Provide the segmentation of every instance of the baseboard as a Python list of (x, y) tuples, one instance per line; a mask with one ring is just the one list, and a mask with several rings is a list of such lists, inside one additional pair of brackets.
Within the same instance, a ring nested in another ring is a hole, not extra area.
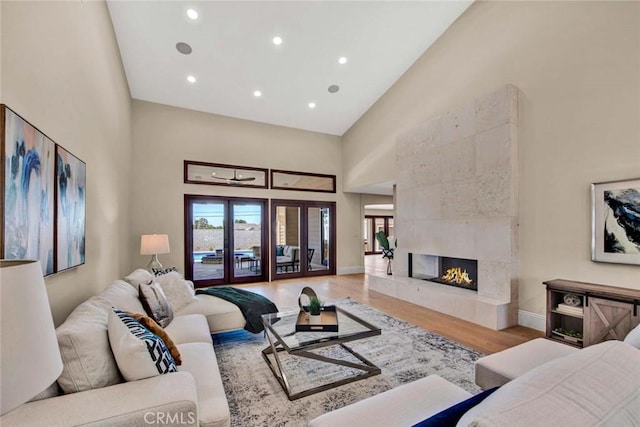
[(337, 275), (359, 274), (365, 272), (364, 267), (365, 266), (351, 266), (347, 267), (341, 267), (337, 268)]
[(519, 310), (518, 315), (518, 325), (526, 327), (544, 332), (546, 329), (546, 319), (545, 315), (540, 314), (526, 311), (522, 310)]

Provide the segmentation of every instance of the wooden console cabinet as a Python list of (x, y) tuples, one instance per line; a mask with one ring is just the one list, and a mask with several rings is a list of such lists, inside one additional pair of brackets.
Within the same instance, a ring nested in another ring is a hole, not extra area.
[[(547, 312), (546, 337), (555, 340), (579, 347), (584, 347), (611, 339), (622, 340), (630, 330), (640, 323), (640, 290), (629, 289), (589, 283), (558, 279), (543, 282), (547, 289)], [(578, 306), (573, 305), (571, 300), (580, 302)], [(569, 305), (565, 300), (566, 294), (571, 296), (567, 298)]]

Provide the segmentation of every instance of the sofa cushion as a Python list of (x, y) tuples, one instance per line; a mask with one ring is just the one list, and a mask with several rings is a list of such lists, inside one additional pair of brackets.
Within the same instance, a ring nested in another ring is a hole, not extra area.
[(624, 342), (638, 349), (640, 349), (640, 324), (639, 324), (627, 334), (624, 340)]
[(161, 287), (174, 313), (178, 311), (195, 300), (193, 290), (181, 275), (178, 272), (173, 271), (156, 277), (155, 280)]
[(167, 332), (152, 318), (143, 314), (137, 313), (131, 313), (127, 312), (128, 315), (132, 317), (152, 333), (158, 336), (164, 342), (177, 365), (181, 365), (182, 361), (178, 348)]
[(119, 383), (122, 379), (110, 347), (107, 330), (109, 312), (112, 311), (111, 302), (100, 296), (93, 296), (78, 306), (56, 330), (57, 337), (63, 364), (63, 372), (57, 380), (64, 393), (71, 393), (100, 388)]
[(454, 427), (464, 414), (472, 408), (479, 404), (500, 387), (493, 387), (445, 409), (414, 425), (414, 427)]
[(483, 389), (487, 389), (502, 385), (540, 365), (560, 357), (563, 357), (578, 351), (578, 348), (544, 338), (535, 339), (499, 352), (479, 358), (475, 363), (475, 383)]
[(570, 355), (553, 360), (526, 373), (503, 386), (479, 405), (469, 411), (459, 422), (458, 426), (556, 425), (571, 426), (602, 425), (640, 425), (640, 351), (620, 341), (607, 341), (583, 349)]
[(133, 288), (137, 290), (140, 284), (147, 284), (154, 280), (154, 275), (148, 271), (144, 269), (137, 269), (124, 278), (124, 282), (125, 281), (130, 284)]
[(213, 343), (205, 316), (201, 314), (191, 314), (189, 315), (183, 315), (175, 316), (173, 321), (165, 328), (166, 333), (170, 336), (175, 343), (178, 344), (193, 342), (200, 342), (209, 344)]
[(472, 394), (436, 375), (431, 375), (419, 380), (397, 387), (374, 396), (317, 417), (308, 423), (308, 427), (361, 426), (373, 427), (410, 426), (463, 400), (469, 398)]
[(195, 296), (195, 301), (179, 310), (175, 310), (176, 317), (188, 314), (202, 314), (206, 317), (210, 332), (214, 333), (219, 332), (244, 328), (246, 321), (240, 310), (235, 304), (213, 296), (203, 294)]
[(206, 343), (186, 343), (178, 346), (184, 360), (183, 365), (179, 367), (179, 372), (189, 372), (195, 380), (198, 398), (199, 417), (200, 427), (228, 427), (230, 423), (230, 413), (213, 346)]
[(114, 309), (109, 313), (108, 328), (109, 341), (119, 369), (126, 381), (132, 381), (172, 372), (177, 372), (177, 367), (174, 360), (164, 342), (156, 335), (152, 333), (132, 317), (121, 310)]
[(122, 310), (140, 313), (144, 313), (144, 309), (138, 297), (138, 289), (121, 280), (116, 280), (109, 285), (100, 295), (102, 297), (110, 301), (111, 305)]
[(174, 314), (164, 293), (158, 283), (154, 282), (147, 285), (143, 284), (139, 285), (139, 299), (146, 313), (162, 327), (165, 327), (173, 320)]

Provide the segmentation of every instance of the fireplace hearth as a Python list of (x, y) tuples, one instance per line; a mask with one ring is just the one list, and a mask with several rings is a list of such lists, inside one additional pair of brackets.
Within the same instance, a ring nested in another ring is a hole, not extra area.
[(478, 271), (477, 260), (460, 258), (431, 255), (417, 255), (414, 261), (414, 254), (409, 253), (408, 260), (408, 276), (413, 278), (436, 282), (445, 285), (476, 291), (478, 290)]

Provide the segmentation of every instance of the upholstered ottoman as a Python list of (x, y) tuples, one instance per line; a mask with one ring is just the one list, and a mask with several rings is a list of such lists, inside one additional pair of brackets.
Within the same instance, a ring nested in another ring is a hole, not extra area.
[(436, 375), (431, 375), (421, 379), (395, 388), (331, 412), (322, 415), (310, 421), (307, 427), (335, 427), (358, 426), (377, 427), (400, 426), (411, 426), (437, 413), (470, 397), (470, 393)]
[(580, 350), (577, 348), (554, 341), (543, 338), (538, 338), (506, 350), (483, 357), (477, 360), (475, 364), (475, 381), (478, 386), (485, 390), (494, 387), (503, 385), (530, 370), (538, 366), (550, 361), (570, 354)]

